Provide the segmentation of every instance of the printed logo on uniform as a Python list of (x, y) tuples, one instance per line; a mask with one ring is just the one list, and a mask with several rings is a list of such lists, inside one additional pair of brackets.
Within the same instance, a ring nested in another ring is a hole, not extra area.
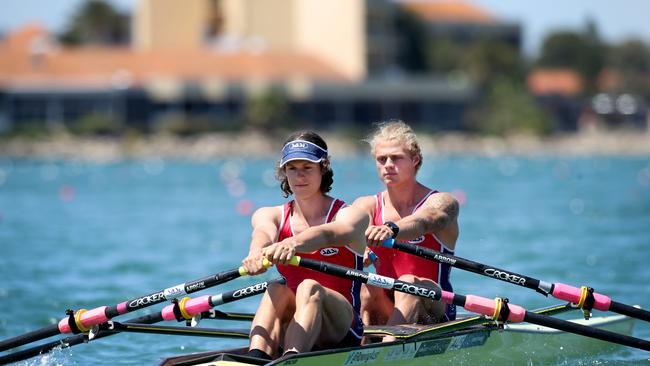
[(323, 256), (332, 256), (338, 254), (339, 250), (338, 248), (324, 248), (320, 250), (320, 254)]
[(413, 244), (418, 244), (422, 243), (425, 239), (425, 237), (424, 236), (420, 236), (416, 238), (408, 241), (408, 243)]

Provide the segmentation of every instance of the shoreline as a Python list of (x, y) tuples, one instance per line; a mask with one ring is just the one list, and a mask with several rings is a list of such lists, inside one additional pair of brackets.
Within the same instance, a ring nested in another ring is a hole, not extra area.
[[(16, 138), (0, 140), (0, 157), (91, 161), (102, 162), (155, 158), (194, 160), (208, 160), (234, 156), (256, 158), (275, 156), (282, 141), (259, 132), (243, 132), (239, 133), (213, 133), (190, 137), (179, 137), (163, 135), (140, 137), (87, 137), (64, 134), (58, 134), (38, 139)], [(494, 137), (478, 136), (459, 133), (429, 134), (419, 133), (418, 137), (424, 155), (477, 155), (491, 157), (514, 155), (523, 156), (650, 156), (650, 132), (640, 131), (590, 131), (546, 137), (524, 136)], [(326, 133), (321, 133), (328, 143), (332, 156), (348, 156), (368, 152), (366, 142), (336, 133)]]

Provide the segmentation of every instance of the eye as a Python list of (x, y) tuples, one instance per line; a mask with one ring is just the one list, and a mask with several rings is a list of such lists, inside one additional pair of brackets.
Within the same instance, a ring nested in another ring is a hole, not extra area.
[(384, 164), (386, 162), (387, 158), (388, 157), (382, 156), (378, 156), (376, 159), (380, 164)]

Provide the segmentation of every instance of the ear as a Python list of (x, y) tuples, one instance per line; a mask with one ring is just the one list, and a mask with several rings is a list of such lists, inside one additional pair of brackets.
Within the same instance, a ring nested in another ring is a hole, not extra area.
[(412, 157), (412, 159), (414, 167), (416, 167), (420, 162), (420, 157), (416, 155)]

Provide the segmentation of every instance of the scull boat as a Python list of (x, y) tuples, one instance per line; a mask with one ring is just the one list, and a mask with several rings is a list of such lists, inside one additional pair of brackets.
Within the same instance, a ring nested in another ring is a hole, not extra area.
[[(506, 277), (518, 276), (519, 280), (515, 284), (568, 300), (567, 304), (534, 311), (529, 311), (502, 298), (489, 299), (474, 295), (463, 295), (442, 290), (439, 286), (425, 286), (294, 255), (289, 264), (361, 282), (369, 285), (453, 304), (478, 315), (443, 324), (382, 327), (367, 327), (364, 335), (375, 339), (386, 335), (393, 336), (397, 341), (371, 343), (361, 347), (331, 349), (297, 354), (271, 361), (247, 357), (245, 348), (217, 351), (173, 357), (163, 360), (163, 365), (219, 365), (223, 366), (319, 364), (332, 364), (348, 366), (363, 364), (378, 365), (420, 365), (444, 362), (475, 364), (522, 364), (560, 362), (576, 355), (582, 357), (607, 352), (620, 345), (650, 351), (650, 341), (630, 336), (635, 319), (650, 320), (650, 312), (639, 307), (616, 302), (584, 286), (580, 289), (559, 283), (548, 283), (511, 272)], [(18, 347), (58, 334), (71, 333), (75, 335), (0, 356), (0, 364), (20, 361), (48, 352), (56, 348), (65, 348), (124, 332), (152, 333), (210, 337), (248, 338), (248, 330), (218, 329), (195, 327), (201, 319), (211, 318), (237, 320), (252, 319), (252, 314), (226, 313), (210, 309), (215, 306), (263, 293), (269, 282), (264, 282), (216, 295), (176, 300), (181, 296), (223, 283), (248, 274), (240, 267), (181, 284), (113, 306), (103, 306), (88, 310), (67, 311), (68, 316), (57, 323), (0, 342), (0, 351)], [(491, 276), (486, 265), (456, 257), (440, 258), (438, 253), (416, 252), (417, 255), (453, 262), (456, 267)], [(172, 303), (158, 312), (131, 319), (124, 323), (113, 321), (113, 317), (172, 299)], [(585, 320), (568, 321), (552, 316), (576, 308), (582, 309)], [(183, 321), (192, 327), (180, 327), (152, 325), (160, 321)], [(591, 309), (618, 312), (615, 316), (591, 318)]]
[[(395, 337), (397, 341), (384, 343), (378, 342), (358, 347), (332, 349), (302, 353), (270, 361), (245, 356), (247, 348), (240, 348), (191, 354), (167, 358), (160, 362), (161, 366), (199, 365), (208, 366), (297, 365), (340, 365), (344, 366), (363, 365), (413, 365), (448, 364), (489, 365), (545, 363), (560, 362), (575, 358), (610, 353), (620, 346), (607, 342), (580, 336), (541, 326), (525, 323), (500, 326), (482, 316), (474, 316), (460, 320), (428, 326), (417, 325), (382, 327), (366, 327), (365, 336), (372, 337), (388, 335)], [(572, 322), (624, 334), (631, 334), (635, 319), (622, 315), (614, 315), (584, 319), (573, 319)], [(552, 315), (575, 309), (571, 304), (545, 308), (535, 312), (539, 314)]]

